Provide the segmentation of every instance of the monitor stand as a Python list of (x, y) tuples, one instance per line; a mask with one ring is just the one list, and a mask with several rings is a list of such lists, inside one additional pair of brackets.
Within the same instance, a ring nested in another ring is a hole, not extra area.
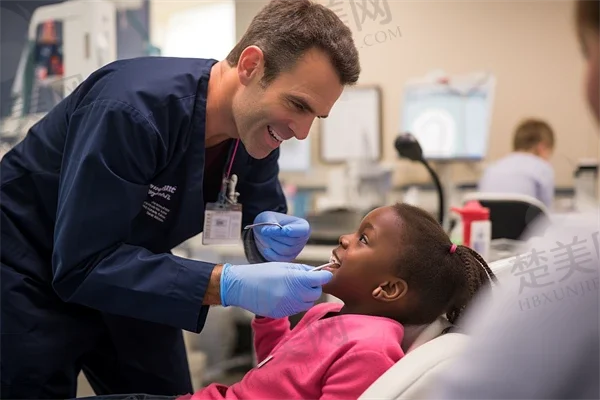
[(429, 163), (432, 163), (441, 183), (442, 193), (444, 200), (444, 216), (442, 224), (443, 228), (446, 232), (449, 232), (450, 226), (450, 221), (452, 220), (452, 216), (450, 210), (454, 202), (456, 194), (456, 187), (452, 175), (452, 165), (456, 160), (436, 160)]

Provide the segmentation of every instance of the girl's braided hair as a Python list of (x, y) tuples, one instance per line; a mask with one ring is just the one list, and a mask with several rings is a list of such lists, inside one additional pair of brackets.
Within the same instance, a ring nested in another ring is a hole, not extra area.
[(431, 323), (439, 316), (444, 314), (453, 325), (460, 317), (467, 306), (482, 288), (486, 288), (496, 281), (496, 277), (483, 258), (475, 251), (465, 246), (455, 246), (438, 222), (427, 212), (419, 208), (399, 202), (394, 208), (400, 218), (402, 229), (399, 246), (398, 276), (408, 282), (409, 290), (414, 289), (419, 298), (418, 304), (414, 304), (411, 321), (403, 321), (408, 324), (420, 324)]

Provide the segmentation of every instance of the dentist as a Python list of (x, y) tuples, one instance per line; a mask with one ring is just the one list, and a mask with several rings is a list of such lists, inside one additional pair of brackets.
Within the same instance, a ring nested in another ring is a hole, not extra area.
[[(279, 145), (286, 139), (305, 139), (315, 118), (325, 118), (347, 85), (355, 84), (361, 70), (351, 32), (332, 11), (308, 0), (273, 0), (255, 17), (246, 33), (225, 60), (150, 57), (116, 61), (96, 71), (73, 92), (30, 129), (24, 140), (3, 157), (1, 165), (1, 341), (2, 398), (68, 398), (76, 396), (77, 377), (82, 368), (97, 394), (140, 392), (171, 396), (193, 391), (181, 330), (201, 332), (210, 305), (238, 306), (264, 316), (281, 317), (307, 310), (321, 295), (321, 286), (331, 279), (330, 271), (310, 272), (310, 267), (291, 263), (307, 242), (310, 230), (307, 221), (286, 215), (286, 203), (278, 178)], [(243, 232), (244, 249), (252, 265), (222, 265), (176, 257), (170, 250), (202, 231), (206, 243), (227, 243), (240, 238), (244, 226), (273, 221), (280, 225), (261, 225)]]

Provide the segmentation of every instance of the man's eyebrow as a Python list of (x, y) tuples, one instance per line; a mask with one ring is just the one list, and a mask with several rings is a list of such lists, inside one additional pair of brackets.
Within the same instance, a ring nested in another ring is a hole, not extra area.
[[(313, 114), (315, 114), (315, 112), (313, 108), (302, 98), (294, 95), (287, 95), (288, 99), (297, 103), (298, 103), (303, 107), (309, 112)], [(322, 116), (318, 116), (318, 118), (327, 118), (328, 116), (329, 115), (326, 115)]]

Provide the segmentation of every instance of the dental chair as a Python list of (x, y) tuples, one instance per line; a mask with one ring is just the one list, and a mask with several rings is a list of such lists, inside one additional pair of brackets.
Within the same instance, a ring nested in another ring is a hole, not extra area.
[[(459, 332), (445, 317), (441, 316), (431, 324), (420, 326), (408, 326), (405, 330), (405, 337), (401, 345), (405, 352), (405, 356), (387, 371), (360, 396), (358, 400), (402, 400), (431, 399), (427, 397), (435, 386), (438, 373), (449, 366), (454, 359), (462, 352), (468, 343), (469, 337), (464, 333)], [(512, 257), (494, 262), (489, 265), (500, 283), (508, 278), (516, 257)]]
[(490, 210), (490, 219), (492, 227), (492, 240), (503, 239), (518, 241), (522, 240), (530, 231), (532, 224), (548, 222), (550, 213), (546, 206), (537, 199), (527, 195), (500, 193), (491, 193), (476, 192), (466, 195), (463, 199), (463, 205), (474, 200)]
[(404, 357), (387, 371), (360, 396), (358, 400), (401, 399), (425, 399), (429, 391), (435, 384), (435, 378), (440, 371), (461, 352), (467, 343), (468, 337), (464, 334), (452, 331), (453, 326), (445, 317), (440, 317), (431, 324), (420, 327), (407, 327), (402, 345), (406, 353)]

